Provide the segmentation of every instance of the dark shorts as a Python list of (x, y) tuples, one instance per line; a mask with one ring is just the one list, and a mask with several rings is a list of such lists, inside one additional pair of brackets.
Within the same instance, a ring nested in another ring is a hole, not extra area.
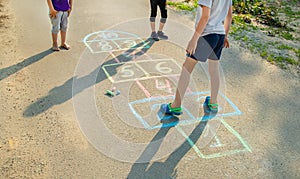
[(198, 61), (205, 62), (208, 60), (206, 59), (216, 60), (220, 60), (222, 50), (224, 45), (225, 35), (217, 34), (209, 34), (199, 38), (196, 49), (195, 54), (189, 55), (188, 53), (187, 56)]

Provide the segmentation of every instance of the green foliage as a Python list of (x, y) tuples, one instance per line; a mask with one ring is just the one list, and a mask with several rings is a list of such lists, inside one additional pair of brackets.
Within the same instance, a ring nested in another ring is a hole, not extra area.
[(235, 16), (233, 16), (233, 23), (241, 23), (239, 24), (249, 23), (250, 25), (251, 21), (251, 18), (250, 17), (246, 15), (240, 15), (242, 14)]
[(260, 55), (262, 58), (266, 58), (268, 55), (267, 51), (265, 50), (263, 50), (260, 54)]
[(299, 63), (293, 59), (289, 57), (277, 56), (275, 59), (276, 62), (278, 63), (282, 63), (286, 62), (293, 65), (297, 65)]
[(293, 35), (288, 32), (283, 32), (282, 35), (282, 37), (286, 39), (287, 40), (293, 40)]
[(272, 62), (270, 63), (274, 64), (274, 56), (275, 55), (271, 54), (267, 57), (267, 61)]
[(299, 61), (300, 59), (300, 48), (298, 49), (294, 49), (294, 51), (295, 53), (298, 58)]
[(292, 18), (296, 17), (294, 18), (296, 18), (300, 15), (300, 11), (293, 11), (291, 8), (291, 7), (286, 6), (285, 8), (280, 11), (283, 12), (289, 17)]
[(282, 50), (284, 49), (291, 50), (293, 49), (293, 47), (286, 45), (281, 45), (277, 47), (277, 49)]
[(263, 24), (269, 25), (275, 27), (284, 27), (287, 25), (286, 24), (281, 22), (277, 16), (278, 12), (278, 10), (274, 7), (270, 7), (265, 4), (267, 3), (261, 0), (233, 0), (233, 11), (238, 14), (249, 14), (253, 16), (259, 22)]
[(167, 2), (167, 4), (176, 8), (176, 9), (189, 11), (193, 11), (197, 6), (197, 4), (193, 3), (193, 5), (189, 4), (185, 2)]
[(258, 15), (263, 14), (264, 8), (264, 4), (260, 1), (262, 0), (233, 0), (233, 11), (239, 14), (247, 14)]

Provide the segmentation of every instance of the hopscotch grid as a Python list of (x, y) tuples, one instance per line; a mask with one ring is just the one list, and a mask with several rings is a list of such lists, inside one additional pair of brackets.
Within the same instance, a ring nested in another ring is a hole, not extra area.
[(116, 45), (117, 46), (117, 50), (122, 49), (119, 44), (114, 41), (116, 40), (108, 40), (110, 41)]
[[(104, 32), (105, 31), (102, 31), (96, 35), (96, 37), (101, 39), (102, 38), (106, 38), (106, 36)], [(100, 34), (102, 35), (99, 35)]]
[[(205, 119), (207, 118), (199, 117), (197, 118), (191, 114), (188, 110), (183, 107), (183, 108), (189, 117), (188, 119), (182, 119), (176, 124), (182, 126), (194, 124), (200, 121), (205, 120), (209, 120), (212, 118)], [(173, 96), (166, 96), (160, 97), (162, 96), (146, 98), (139, 100), (134, 101), (129, 103), (131, 106), (147, 102), (154, 102), (164, 100), (170, 100), (175, 98), (174, 94)], [(185, 95), (188, 96), (202, 95), (210, 93), (209, 91), (201, 91), (203, 92), (199, 92), (189, 93)], [(228, 113), (217, 115), (213, 118), (216, 119), (220, 117), (229, 116), (228, 114), (237, 114), (234, 112), (230, 112), (232, 113)], [(160, 125), (152, 126), (148, 128), (149, 130), (154, 129), (160, 128), (167, 125), (162, 124)], [(154, 106), (159, 106), (160, 104), (160, 103), (158, 104), (153, 104), (151, 110), (153, 107)], [(226, 98), (227, 102), (230, 101), (228, 98)], [(244, 142), (243, 145), (247, 146), (246, 142), (245, 144)], [(142, 118), (138, 120), (142, 120), (146, 121)], [(247, 148), (248, 151), (252, 150)], [(235, 104), (231, 103), (229, 104), (233, 105)], [(230, 126), (227, 128), (230, 129)], [(232, 128), (231, 131), (234, 131)], [(241, 138), (240, 136), (239, 140)], [(224, 96), (226, 95), (221, 95)], [(132, 109), (134, 109), (133, 107)], [(135, 110), (134, 112), (136, 112)], [(237, 136), (239, 136), (238, 134)]]
[[(137, 35), (126, 32), (115, 30), (102, 30), (104, 31), (99, 31), (91, 33), (84, 37), (83, 42), (88, 48), (91, 52), (92, 53), (97, 54), (99, 53), (112, 52), (126, 50), (130, 49), (131, 48), (116, 49), (109, 51), (101, 51), (95, 50), (89, 45), (92, 43), (98, 42), (104, 40), (108, 41), (111, 40), (132, 40), (139, 41), (144, 43), (143, 45), (144, 47), (147, 43), (146, 44), (145, 40), (138, 36)], [(106, 34), (107, 33), (115, 33), (118, 37), (109, 38)], [(126, 35), (129, 37), (119, 37), (119, 35)], [(94, 38), (91, 40), (87, 40), (91, 38)], [(134, 48), (133, 46), (132, 48)]]
[[(139, 50), (141, 51), (138, 51), (143, 53), (143, 55), (144, 55), (150, 58), (151, 58), (150, 55), (147, 54), (147, 53), (142, 50), (138, 49)], [(140, 49), (146, 48), (145, 47), (150, 48), (150, 46), (148, 44), (147, 42), (147, 44), (143, 46), (143, 48)]]
[[(125, 62), (121, 62), (122, 64), (129, 63), (142, 63), (149, 62), (164, 61), (171, 61), (175, 63), (177, 62), (173, 59), (167, 58), (161, 58), (159, 59), (155, 59), (147, 60), (133, 61)], [(108, 64), (106, 65), (102, 65), (105, 66), (112, 66), (117, 64)]]
[[(140, 53), (144, 53), (141, 55), (137, 57), (139, 57), (144, 55), (149, 57), (149, 55), (145, 52), (142, 50), (140, 49), (144, 49), (146, 47), (150, 48), (150, 45), (149, 47), (148, 42), (146, 46), (145, 44), (142, 48), (133, 49), (135, 50), (133, 52), (137, 51), (138, 52), (134, 53), (134, 58), (135, 57), (136, 54), (142, 52)], [(138, 58), (135, 58), (133, 60), (133, 61), (137, 61)], [(145, 61), (147, 61), (146, 59)]]
[(118, 60), (117, 56), (114, 56), (116, 55), (111, 52), (109, 52), (110, 54), (114, 59), (117, 63), (121, 63), (119, 59)]
[(171, 74), (169, 75), (163, 75), (155, 76), (145, 77), (135, 78), (124, 80), (114, 81), (115, 84), (129, 82), (139, 80), (141, 81), (150, 79), (157, 78), (169, 77), (171, 75), (173, 76), (178, 75), (180, 74)]
[(114, 80), (104, 67), (103, 65), (102, 68), (102, 69), (106, 75), (109, 80), (113, 83), (114, 83)]
[[(159, 97), (154, 98), (150, 98), (151, 101), (156, 101), (165, 100), (174, 99), (174, 95), (173, 97), (169, 96), (165, 96), (158, 98)], [(132, 104), (137, 104), (141, 103), (148, 102), (149, 98), (145, 98), (143, 99), (138, 100), (131, 102), (128, 103)], [(187, 96), (198, 95), (209, 93), (209, 91), (204, 91), (200, 92), (195, 92), (190, 94), (186, 94)]]
[(86, 42), (84, 42), (88, 49), (93, 53), (98, 53), (96, 52), (95, 52), (91, 46)]
[(213, 158), (222, 157), (239, 153), (244, 152), (252, 152), (252, 151), (249, 146), (243, 139), (238, 132), (237, 132), (228, 124), (222, 119), (221, 118), (221, 123), (227, 128), (229, 132), (235, 136), (240, 142), (242, 144), (244, 148), (240, 149), (230, 150), (223, 152), (216, 153), (214, 154), (204, 155), (201, 151), (191, 139), (185, 133), (180, 126), (175, 126), (175, 127), (180, 134), (183, 135), (195, 151), (198, 156), (202, 158), (209, 159)]
[(136, 80), (136, 82), (140, 88), (145, 94), (147, 97), (148, 98), (152, 97), (151, 96), (150, 92), (143, 86), (145, 85), (142, 85), (142, 82), (141, 84), (139, 80)]
[[(84, 42), (91, 43), (98, 42), (104, 40), (110, 41), (111, 40), (132, 40), (137, 38), (131, 37), (125, 37), (127, 38), (123, 37), (125, 38), (104, 38), (100, 40), (89, 40)], [(144, 40), (140, 39), (138, 39), (142, 41)], [(146, 44), (146, 42), (143, 43)]]
[[(137, 113), (132, 104), (129, 103), (130, 108), (132, 111), (134, 115), (136, 115), (137, 118), (147, 130), (152, 130), (164, 127), (180, 126), (184, 126), (194, 124), (199, 122), (200, 121), (195, 118), (194, 119), (182, 120), (178, 122), (174, 122), (167, 124), (161, 124), (152, 126), (151, 127), (147, 121), (146, 121)], [(184, 108), (182, 109), (188, 113), (188, 110)], [(192, 114), (188, 114), (191, 119), (193, 115)], [(156, 116), (159, 120), (159, 116), (156, 115)], [(148, 98), (146, 99), (150, 99), (152, 98)], [(157, 103), (156, 105), (158, 105)], [(150, 100), (149, 101), (150, 103)]]
[(175, 126), (175, 127), (180, 134), (187, 140), (190, 145), (200, 157), (204, 158), (205, 157), (201, 152), (199, 149), (194, 143), (186, 134), (180, 126)]
[(241, 142), (244, 147), (245, 145), (245, 147), (248, 152), (252, 152), (252, 151), (250, 147), (242, 138), (239, 133), (234, 130), (230, 125), (223, 120), (221, 120), (221, 121), (228, 130), (238, 138)]
[(230, 114), (232, 115), (230, 116), (234, 115), (242, 115), (242, 113), (234, 103), (226, 96), (222, 93), (219, 94), (224, 98), (225, 98), (225, 99), (233, 108), (235, 112)]
[(108, 53), (114, 52), (125, 51), (131, 49), (142, 49), (145, 47), (136, 47), (128, 48), (118, 49), (103, 51), (94, 51), (88, 44), (87, 46), (90, 50), (92, 53), (96, 54), (101, 53), (105, 53), (110, 52)]
[[(145, 77), (150, 77), (151, 75), (143, 68), (137, 63), (134, 64), (147, 76)], [(136, 60), (135, 62), (137, 62)]]
[(151, 76), (149, 76), (150, 74), (140, 66), (137, 64), (139, 63), (163, 61), (171, 61), (176, 64), (177, 64), (175, 60), (173, 59), (155, 59), (151, 60), (137, 61), (123, 62), (110, 64), (104, 65), (103, 64), (102, 68), (105, 72), (108, 78), (109, 79), (113, 79), (113, 78), (105, 68), (108, 67), (119, 65), (129, 64), (133, 64), (138, 67), (138, 68), (142, 70), (142, 71), (146, 77), (133, 78), (124, 80), (119, 80), (117, 81), (113, 80), (113, 81), (111, 80), (111, 82), (116, 83), (121, 83), (133, 81), (140, 80), (150, 79), (154, 78), (165, 77), (173, 76), (177, 76), (180, 74), (171, 74), (163, 75), (155, 76), (157, 75)]
[[(185, 133), (180, 126), (174, 126), (186, 139), (194, 150), (195, 150), (199, 157), (206, 158), (206, 159), (220, 157), (234, 154), (242, 152), (252, 152), (250, 147), (242, 138), (238, 132), (237, 132), (228, 124), (222, 119), (221, 120), (222, 124), (227, 128), (229, 132), (233, 134), (241, 143), (245, 148), (241, 149), (227, 151), (209, 155), (204, 155), (201, 151)], [(114, 56), (112, 52), (126, 50), (131, 48), (125, 48), (121, 49), (120, 45), (114, 41), (117, 40), (127, 40), (138, 39), (136, 38), (108, 38), (105, 34), (106, 31), (102, 31), (97, 33), (97, 38), (102, 38), (107, 41), (112, 41), (116, 45), (118, 49), (114, 49), (109, 51), (95, 51), (87, 44), (90, 43), (99, 42), (102, 40), (93, 40), (84, 42), (88, 48), (92, 53), (110, 52), (118, 64), (125, 64), (122, 62), (120, 62), (118, 58)], [(141, 80), (145, 80), (155, 78), (164, 77), (177, 76), (180, 74), (174, 74), (155, 76), (147, 76), (148, 74), (141, 66), (136, 63), (139, 63), (135, 61), (130, 63), (134, 63), (138, 68), (142, 70), (147, 77), (143, 77), (138, 79), (137, 78), (128, 80), (118, 81), (119, 82), (136, 81)], [(132, 105), (139, 104), (136, 101), (128, 103), (133, 113), (144, 126), (146, 129), (150, 129), (159, 128), (158, 126), (151, 127), (134, 109)], [(227, 116), (238, 115), (242, 114), (242, 113), (233, 102), (228, 99), (225, 95), (221, 94), (224, 99), (232, 106), (235, 112), (230, 113), (222, 114), (222, 116)], [(103, 65), (102, 68), (110, 81), (113, 83), (115, 82), (112, 77), (109, 73), (104, 67), (110, 66), (117, 65), (115, 64)], [(157, 98), (148, 98), (149, 101), (153, 100), (154, 101), (158, 101), (162, 99), (160, 96), (160, 98), (156, 97)], [(195, 122), (199, 122), (189, 111), (185, 109), (189, 116), (192, 115)], [(144, 62), (158, 61), (162, 61), (162, 59), (156, 59), (154, 60), (148, 60)], [(177, 62), (171, 59), (180, 69), (181, 67)], [(138, 47), (136, 48), (132, 47), (132, 49), (141, 49), (145, 47)], [(167, 98), (174, 98), (174, 96), (167, 96)], [(204, 92), (195, 92), (199, 94)], [(189, 95), (193, 95), (196, 93), (192, 93)], [(139, 40), (143, 41), (142, 39), (138, 38)], [(102, 36), (99, 35), (101, 32)], [(170, 60), (169, 58), (165, 60)], [(209, 93), (208, 91), (204, 93)]]
[(131, 104), (129, 104), (129, 106), (133, 113), (138, 119), (146, 129), (151, 127), (150, 126), (144, 119), (143, 121), (143, 118), (136, 112)]

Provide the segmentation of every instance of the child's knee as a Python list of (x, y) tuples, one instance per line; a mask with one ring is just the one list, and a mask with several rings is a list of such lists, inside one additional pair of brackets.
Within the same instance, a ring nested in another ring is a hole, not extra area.
[(67, 24), (62, 24), (61, 28), (59, 29), (62, 31), (66, 32), (67, 30)]
[(156, 18), (157, 17), (150, 17), (150, 22), (155, 22)]
[(167, 18), (161, 18), (160, 21), (162, 23), (166, 23)]
[(60, 30), (59, 26), (53, 26), (52, 29), (52, 33), (54, 34), (58, 34), (58, 33)]

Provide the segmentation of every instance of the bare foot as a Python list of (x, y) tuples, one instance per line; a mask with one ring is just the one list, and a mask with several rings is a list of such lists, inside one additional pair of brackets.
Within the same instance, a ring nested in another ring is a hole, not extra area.
[(65, 50), (69, 50), (71, 48), (70, 45), (69, 45), (66, 43), (65, 43), (61, 45), (60, 48)]
[(52, 49), (54, 51), (60, 51), (60, 50), (57, 45), (53, 44)]

